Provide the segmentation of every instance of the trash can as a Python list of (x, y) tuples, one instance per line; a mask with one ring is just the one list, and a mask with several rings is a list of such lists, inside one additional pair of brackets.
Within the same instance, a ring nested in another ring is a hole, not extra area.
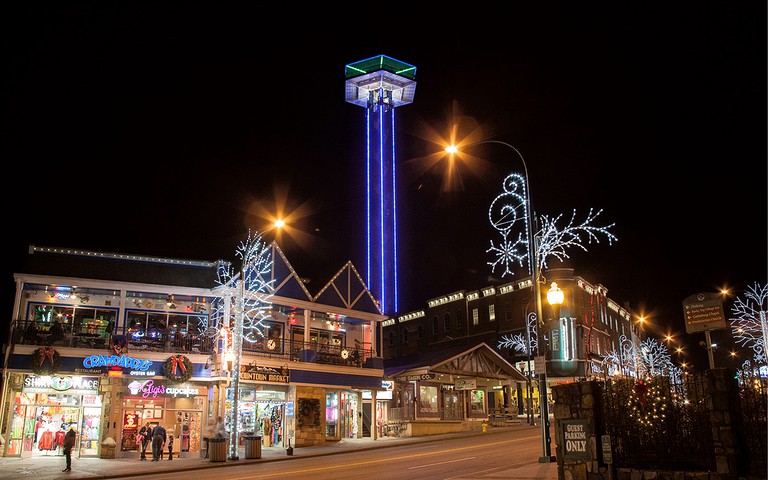
[(222, 462), (226, 461), (227, 455), (227, 438), (210, 438), (208, 444), (209, 442), (208, 451), (208, 457), (210, 462)]
[(261, 458), (262, 454), (262, 436), (245, 436), (245, 459), (257, 459)]

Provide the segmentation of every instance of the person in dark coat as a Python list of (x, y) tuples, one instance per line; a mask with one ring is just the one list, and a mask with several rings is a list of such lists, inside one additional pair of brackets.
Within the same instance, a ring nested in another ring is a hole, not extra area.
[(141, 427), (138, 433), (141, 437), (140, 446), (141, 450), (140, 455), (140, 460), (146, 460), (146, 450), (152, 438), (152, 428), (148, 420), (145, 425)]
[(152, 432), (152, 449), (153, 457), (152, 461), (159, 461), (161, 457), (161, 453), (164, 445), (166, 441), (166, 430), (162, 425), (158, 424), (154, 428)]
[(76, 440), (76, 433), (74, 427), (70, 427), (65, 436), (63, 446), (63, 452), (65, 456), (66, 460), (66, 468), (61, 471), (65, 472), (71, 472), (71, 456), (72, 448), (74, 448)]

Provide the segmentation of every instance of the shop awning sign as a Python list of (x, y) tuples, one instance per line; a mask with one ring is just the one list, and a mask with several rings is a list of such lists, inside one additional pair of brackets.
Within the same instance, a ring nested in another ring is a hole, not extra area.
[(83, 392), (91, 392), (98, 391), (99, 385), (99, 377), (71, 376), (46, 376), (26, 375), (24, 379), (23, 390), (27, 392), (44, 393), (51, 390), (70, 393)]
[(419, 381), (426, 380), (431, 380), (436, 378), (436, 374), (430, 373), (423, 374), (409, 375), (399, 376), (394, 379), (399, 382)]
[(473, 390), (477, 388), (477, 381), (474, 377), (469, 379), (457, 379), (455, 382), (456, 390)]
[(290, 384), (290, 371), (286, 368), (279, 368), (251, 365), (241, 365), (240, 379), (242, 381), (272, 382)]

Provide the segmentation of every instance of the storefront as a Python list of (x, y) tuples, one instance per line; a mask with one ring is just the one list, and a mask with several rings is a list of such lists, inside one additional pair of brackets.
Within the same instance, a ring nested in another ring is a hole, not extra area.
[(150, 379), (126, 379), (127, 384), (123, 387), (124, 393), (121, 414), (121, 432), (120, 449), (123, 454), (136, 453), (140, 450), (136, 437), (141, 426), (148, 423), (153, 427), (158, 424), (165, 427), (167, 435), (174, 435), (174, 449), (181, 457), (199, 454), (207, 418), (209, 388), (206, 384), (191, 382), (176, 384), (164, 379), (152, 378)]
[(99, 377), (70, 375), (43, 376), (24, 374), (21, 390), (11, 391), (8, 415), (11, 420), (7, 437), (5, 455), (23, 457), (61, 455), (64, 435), (71, 428), (77, 429), (79, 441), (72, 453), (78, 457), (95, 457), (99, 455), (99, 446), (102, 412), (102, 398), (99, 392)]
[[(239, 426), (239, 431), (244, 435), (261, 435), (263, 447), (279, 446), (283, 447), (288, 445), (284, 433), (286, 413), (286, 402), (289, 389), (289, 373), (287, 369), (249, 365), (241, 365), (241, 370), (237, 419)], [(234, 394), (234, 390), (231, 386), (226, 389), (225, 420), (226, 430), (229, 431), (232, 424), (232, 414)]]

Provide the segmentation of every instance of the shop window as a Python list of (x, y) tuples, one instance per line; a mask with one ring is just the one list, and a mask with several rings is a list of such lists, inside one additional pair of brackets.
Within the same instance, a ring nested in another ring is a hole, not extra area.
[[(340, 351), (346, 344), (346, 337), (345, 333), (324, 330), (310, 329), (310, 340), (311, 347), (320, 351), (329, 351), (327, 350)], [(294, 344), (294, 350), (297, 350), (296, 346), (302, 345), (304, 337), (304, 328), (300, 327), (293, 327), (291, 337)]]
[(472, 390), (470, 394), (470, 410), (473, 415), (479, 414), (483, 414), (486, 410), (485, 409), (485, 392), (482, 390)]
[(339, 393), (336, 391), (326, 393), (326, 437), (330, 437), (334, 438), (338, 436), (337, 430), (339, 415)]
[(409, 343), (409, 333), (407, 327), (403, 327), (401, 332), (402, 336), (402, 342), (405, 346), (406, 345)]
[(495, 311), (495, 306), (494, 304), (490, 304), (489, 306), (488, 304), (489, 321), (491, 321), (492, 322), (496, 320)]
[(395, 332), (391, 330), (390, 331), (388, 334), (388, 342), (389, 346), (394, 346), (395, 344)]
[(444, 328), (446, 333), (450, 331), (451, 329), (451, 321), (450, 314), (445, 312), (444, 317)]
[(420, 385), (419, 388), (419, 414), (438, 414), (438, 390), (436, 386)]
[(477, 308), (473, 308), (472, 311), (472, 319), (473, 325), (477, 326), (479, 323), (479, 312)]
[(432, 333), (433, 335), (437, 335), (439, 332), (439, 323), (437, 315), (435, 315), (434, 317), (433, 315), (432, 328)]
[(423, 340), (424, 338), (424, 329), (423, 325), (419, 325), (417, 329), (417, 339), (419, 340)]

